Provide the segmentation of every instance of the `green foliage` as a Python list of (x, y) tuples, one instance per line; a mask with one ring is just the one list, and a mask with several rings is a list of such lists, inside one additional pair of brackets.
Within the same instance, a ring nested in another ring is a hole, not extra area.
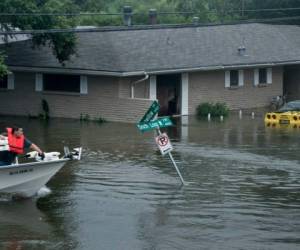
[[(159, 12), (190, 12), (190, 14), (174, 14), (170, 15), (162, 14), (157, 16), (158, 23), (191, 23), (193, 16), (198, 16), (200, 22), (206, 23), (209, 22), (221, 22), (245, 19), (266, 18), (290, 16), (296, 16), (300, 14), (300, 10), (280, 11), (242, 11), (245, 10), (266, 9), (279, 8), (300, 8), (300, 0), (263, 0), (265, 1), (257, 0), (199, 0), (195, 1), (179, 0), (113, 0), (109, 1), (101, 0), (72, 0), (79, 7), (82, 12), (122, 13), (122, 9), (124, 5), (130, 5), (133, 10), (133, 24), (148, 24), (148, 10), (155, 8)], [(117, 25), (122, 24), (122, 16), (84, 16), (80, 18), (80, 23), (84, 25)]]
[(87, 114), (82, 114), (81, 112), (80, 117), (80, 121), (89, 122), (90, 120), (90, 116)]
[(108, 122), (106, 121), (107, 120), (102, 117), (97, 117), (99, 118), (95, 118), (94, 121), (101, 124), (102, 123)]
[(3, 54), (0, 53), (0, 78), (1, 78), (9, 73), (9, 72), (6, 65), (4, 63), (4, 58)]
[[(133, 24), (148, 24), (148, 13), (149, 9), (156, 9), (158, 13), (157, 20), (158, 24), (179, 23), (191, 23), (194, 16), (198, 16), (200, 22), (204, 23), (215, 22), (223, 22), (235, 20), (286, 17), (300, 16), (300, 9), (285, 11), (281, 10), (273, 11), (242, 11), (246, 10), (292, 8), (299, 8), (300, 4), (299, 0), (223, 0), (199, 0), (195, 1), (179, 0), (109, 0), (111, 1), (103, 0), (0, 0), (0, 13), (76, 13), (99, 12), (105, 14), (122, 13), (124, 5), (130, 5), (133, 10)], [(52, 16), (24, 15), (8, 16), (2, 15), (0, 18), (0, 26), (2, 30), (7, 31), (17, 28), (22, 30), (29, 29), (61, 29), (73, 27), (80, 25), (91, 25), (95, 26), (112, 25), (123, 25), (122, 15), (96, 15), (66, 16)], [(64, 64), (70, 57), (76, 53), (76, 37), (74, 33), (59, 33), (53, 34), (46, 33), (42, 34), (34, 34), (33, 37), (34, 46), (48, 45), (50, 47), (60, 63)], [(0, 76), (7, 73), (7, 69), (4, 64), (3, 60), (3, 56), (0, 56)], [(294, 24), (299, 24), (299, 18), (291, 21), (285, 21), (285, 23)], [(185, 12), (188, 14), (174, 14), (175, 12)], [(165, 14), (169, 12), (174, 12), (172, 14)]]
[(42, 99), (41, 103), (42, 109), (42, 113), (39, 114), (40, 119), (47, 120), (49, 119), (49, 116), (50, 110), (48, 102), (44, 99)]
[(229, 110), (226, 104), (224, 103), (209, 103), (205, 102), (207, 103), (202, 103), (197, 106), (196, 112), (199, 117), (205, 117), (209, 115), (207, 114), (211, 114), (212, 117), (224, 116), (224, 117), (228, 116), (229, 112)]
[(201, 103), (203, 104), (199, 104), (197, 107), (196, 111), (197, 115), (201, 117), (206, 116), (210, 113), (211, 114), (212, 114), (212, 110), (213, 104), (209, 103)]
[[(91, 119), (90, 115), (88, 114), (82, 114), (81, 112), (79, 120), (82, 122), (87, 122), (91, 121)], [(98, 116), (100, 117), (96, 117), (92, 119), (93, 122), (96, 122), (100, 124), (103, 123), (107, 122), (106, 119), (102, 118), (104, 117)]]
[[(0, 16), (0, 25), (3, 30), (9, 31), (17, 28), (22, 30), (31, 29), (62, 29), (76, 26), (77, 22), (76, 18), (69, 16), (57, 16), (17, 15), (15, 16)], [(78, 12), (79, 8), (74, 4), (72, 0), (2, 0), (0, 3), (0, 12), (11, 13), (70, 13)], [(71, 58), (69, 57), (75, 53), (76, 37), (74, 33), (59, 33), (53, 34), (46, 33), (42, 34), (33, 34), (33, 42), (35, 46), (46, 45), (52, 48), (54, 54), (61, 63), (63, 63)]]
[(213, 113), (214, 115), (212, 116), (221, 116), (221, 115), (225, 117), (228, 116), (229, 112), (229, 110), (225, 103), (216, 103), (213, 108)]

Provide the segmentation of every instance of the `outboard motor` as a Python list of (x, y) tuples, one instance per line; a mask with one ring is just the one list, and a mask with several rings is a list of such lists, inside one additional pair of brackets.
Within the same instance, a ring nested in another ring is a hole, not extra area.
[(68, 147), (65, 146), (64, 148), (64, 152), (65, 154), (64, 158), (68, 158), (72, 159), (79, 160), (81, 159), (82, 149), (82, 147), (74, 148), (73, 149), (71, 152)]

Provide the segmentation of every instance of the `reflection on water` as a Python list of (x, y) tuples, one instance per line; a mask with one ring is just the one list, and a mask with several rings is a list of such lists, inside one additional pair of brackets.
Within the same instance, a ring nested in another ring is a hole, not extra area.
[(51, 232), (51, 226), (47, 222), (47, 217), (41, 211), (37, 209), (35, 202), (31, 200), (25, 200), (27, 201), (11, 202), (6, 202), (2, 201), (0, 204), (0, 249), (20, 249), (20, 247), (28, 247), (28, 249), (32, 246), (36, 247), (39, 246), (43, 247), (46, 243), (45, 240)]
[(4, 246), (8, 249), (15, 242), (29, 248), (34, 247), (40, 249), (209, 249), (298, 249), (300, 242), (300, 172), (299, 153), (300, 131), (294, 129), (265, 127), (261, 116), (254, 119), (233, 117), (223, 121), (200, 121), (196, 119), (177, 121), (177, 125), (166, 130), (175, 149), (173, 155), (185, 179), (190, 185), (181, 187), (179, 179), (168, 158), (160, 155), (154, 143), (154, 133), (150, 132), (143, 134), (139, 132), (134, 124), (107, 123), (100, 125), (96, 123), (82, 123), (70, 120), (52, 120), (46, 124), (36, 120), (9, 118), (0, 119), (0, 129), (12, 123), (22, 124), (27, 136), (47, 151), (57, 151), (65, 145), (72, 147), (82, 145), (84, 149), (82, 162), (69, 162), (47, 185), (52, 191), (51, 195), (37, 200), (29, 200), (24, 202), (0, 202), (0, 248)]

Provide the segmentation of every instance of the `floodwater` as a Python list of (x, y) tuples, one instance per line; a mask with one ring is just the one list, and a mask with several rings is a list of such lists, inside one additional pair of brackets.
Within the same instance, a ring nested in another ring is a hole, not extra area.
[(188, 123), (178, 121), (176, 126), (166, 129), (174, 147), (173, 155), (183, 176), (188, 185), (183, 187), (168, 156), (162, 157), (156, 148), (153, 132), (140, 133), (134, 124), (111, 123), (99, 124), (91, 122), (82, 124), (78, 121), (53, 119), (46, 123), (39, 121), (22, 118), (0, 117), (0, 130), (10, 124), (22, 124), (27, 137), (47, 151), (62, 151), (64, 144), (74, 148), (80, 145), (84, 148), (82, 161), (68, 163), (47, 185), (52, 193), (44, 197), (37, 197), (25, 200), (11, 200), (2, 198), (0, 202), (0, 249), (109, 249), (237, 249), (300, 249), (300, 129), (285, 128), (268, 128), (264, 126), (262, 117), (244, 117), (240, 120), (236, 115), (222, 121), (202, 121), (191, 118)]

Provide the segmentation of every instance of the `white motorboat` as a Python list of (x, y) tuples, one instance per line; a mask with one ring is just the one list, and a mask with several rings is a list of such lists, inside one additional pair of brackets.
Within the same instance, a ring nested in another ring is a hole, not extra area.
[(81, 156), (81, 148), (78, 148), (74, 151), (70, 153), (69, 150), (65, 151), (65, 156), (62, 158), (60, 158), (56, 155), (52, 158), (46, 156), (44, 160), (36, 158), (38, 161), (26, 163), (17, 163), (12, 165), (2, 166), (0, 168), (0, 194), (9, 194), (14, 196), (29, 197), (34, 196), (51, 178), (53, 176), (69, 161), (73, 159), (80, 160)]

